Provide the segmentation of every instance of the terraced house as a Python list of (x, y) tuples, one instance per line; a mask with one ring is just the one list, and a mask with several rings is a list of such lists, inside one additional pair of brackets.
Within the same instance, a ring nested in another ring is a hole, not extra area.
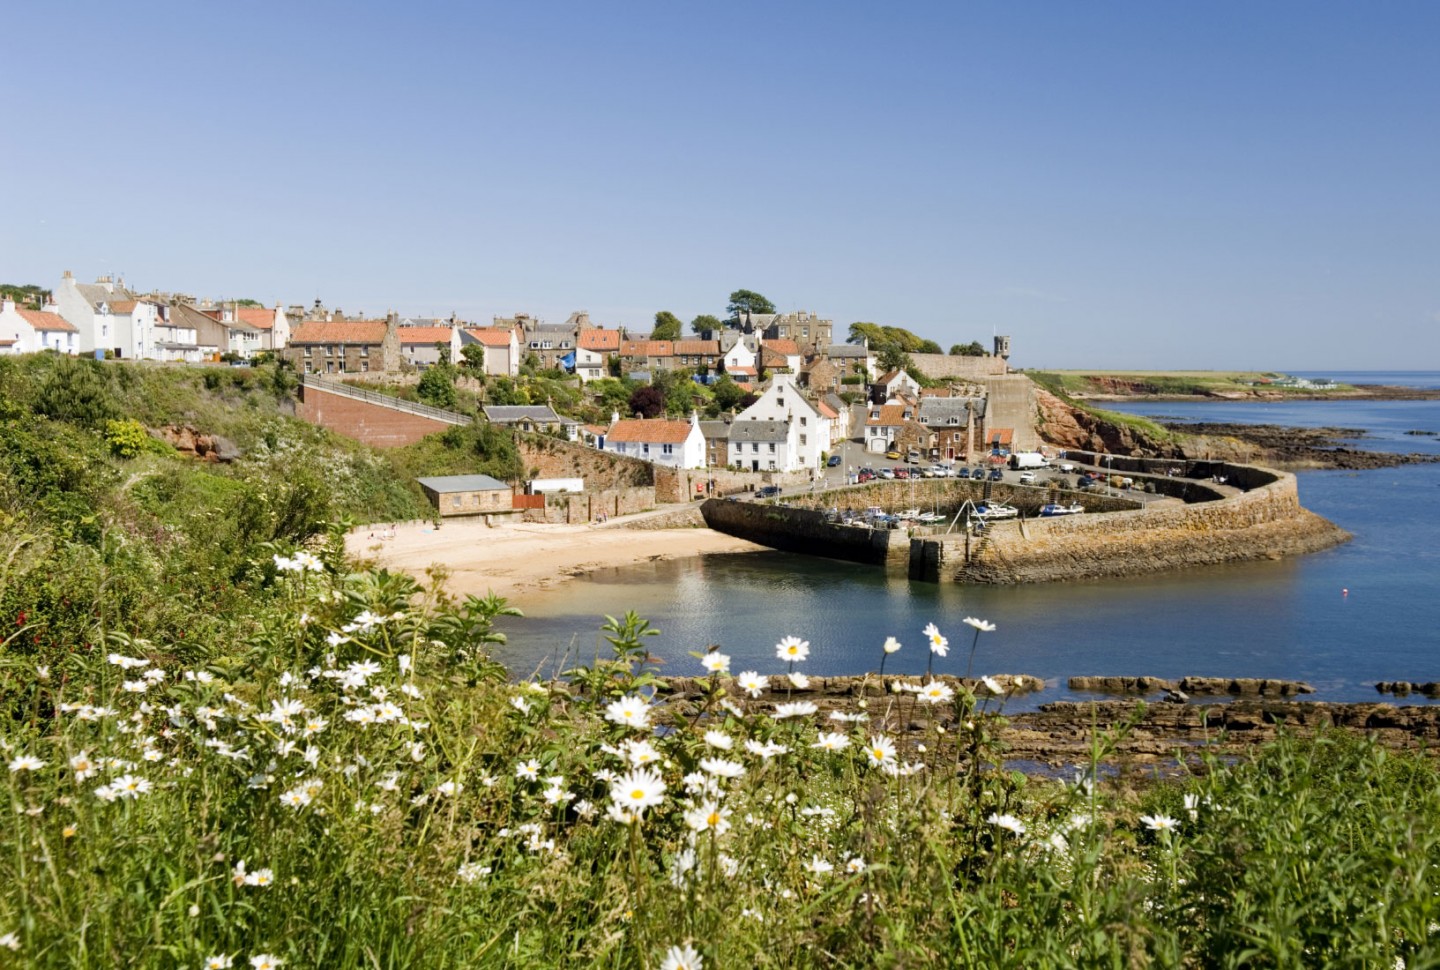
[(333, 375), (399, 371), (402, 358), (397, 316), (391, 314), (387, 320), (354, 320), (308, 321), (295, 326), (284, 355), (299, 372), (307, 374)]

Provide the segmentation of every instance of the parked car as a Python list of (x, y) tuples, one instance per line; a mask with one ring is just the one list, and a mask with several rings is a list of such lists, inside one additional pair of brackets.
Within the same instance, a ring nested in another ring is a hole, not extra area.
[(757, 498), (772, 498), (781, 495), (781, 487), (776, 485), (769, 485), (758, 488), (755, 494)]
[(989, 481), (1003, 481), (1003, 473), (1001, 468), (992, 468), (989, 474)]
[(915, 449), (912, 449), (906, 454), (905, 462), (914, 464), (919, 463), (921, 459), (921, 455), (919, 451)]
[(838, 454), (830, 456), (826, 463), (826, 467), (838, 467), (842, 462), (842, 456)]
[(874, 472), (868, 469), (864, 469), (857, 473), (857, 483), (864, 483), (873, 480), (876, 476)]
[(1077, 480), (1075, 487), (1078, 489), (1089, 489), (1093, 487), (1097, 484), (1095, 480), (1087, 475)]
[(1065, 473), (1073, 473), (1075, 470), (1075, 466), (1067, 462), (1058, 464), (1058, 470)]
[(895, 450), (890, 450), (885, 453), (885, 457), (889, 460), (898, 460), (902, 457), (899, 452)]
[(985, 479), (985, 474), (984, 469), (980, 467), (976, 467), (970, 474), (970, 478), (977, 481)]
[(892, 470), (896, 479), (907, 479), (911, 478), (911, 470), (903, 466), (896, 466)]
[(893, 480), (896, 476), (894, 471), (889, 468), (880, 468), (877, 473), (877, 478), (888, 480)]
[(1028, 471), (1021, 472), (1018, 478), (1019, 483), (1024, 484), (1034, 484), (1036, 480), (1034, 472)]

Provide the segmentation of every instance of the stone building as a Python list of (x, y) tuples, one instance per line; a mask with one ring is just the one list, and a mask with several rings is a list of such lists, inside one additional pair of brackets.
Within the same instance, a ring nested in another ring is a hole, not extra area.
[(402, 359), (397, 316), (393, 313), (385, 320), (304, 322), (294, 327), (289, 344), (282, 353), (300, 373), (335, 376), (376, 372), (389, 373), (399, 371)]

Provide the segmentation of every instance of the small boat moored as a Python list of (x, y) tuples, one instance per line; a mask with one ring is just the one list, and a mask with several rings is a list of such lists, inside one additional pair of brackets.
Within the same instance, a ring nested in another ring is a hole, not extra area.
[(1085, 512), (1084, 506), (1077, 502), (1066, 505), (1055, 503), (1046, 504), (1040, 509), (1039, 514), (1043, 517), (1048, 517), (1078, 514)]

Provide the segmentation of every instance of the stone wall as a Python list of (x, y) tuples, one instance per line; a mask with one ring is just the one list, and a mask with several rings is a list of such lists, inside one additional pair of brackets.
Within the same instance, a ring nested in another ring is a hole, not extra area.
[(601, 451), (582, 444), (539, 434), (517, 434), (517, 445), (527, 478), (582, 478), (587, 491), (597, 491), (654, 486), (654, 466), (638, 459)]
[(822, 511), (762, 502), (715, 499), (702, 503), (700, 510), (706, 524), (714, 530), (747, 539), (774, 548), (854, 562), (905, 568), (909, 553), (909, 537), (902, 529), (874, 529), (828, 523)]
[(669, 503), (693, 501), (707, 496), (698, 486), (714, 481), (714, 489), (708, 493), (711, 498), (751, 492), (768, 485), (779, 485), (789, 493), (809, 486), (812, 480), (810, 472), (772, 472), (732, 471), (722, 468), (692, 469), (678, 469), (661, 466), (654, 466), (656, 501)]
[(926, 376), (938, 380), (961, 380), (978, 381), (984, 378), (1005, 375), (1008, 371), (1008, 365), (1005, 359), (991, 356), (975, 357), (912, 353), (910, 357), (915, 366)]
[[(1035, 385), (1027, 376), (1018, 374), (985, 378), (987, 407), (984, 425), (987, 432), (1002, 428), (1012, 429), (1013, 435), (1012, 451), (1035, 451), (1042, 443), (1036, 431), (1038, 408)], [(983, 447), (984, 442), (977, 441), (977, 447)]]
[[(1347, 540), (1349, 534), (1300, 506), (1295, 477), (1255, 468), (1249, 473), (1272, 478), (1272, 482), (1224, 500), (1186, 504), (1164, 502), (1143, 510), (993, 523), (980, 538), (964, 535), (918, 541), (912, 553), (917, 562), (912, 574), (922, 578), (971, 583), (1021, 583), (1145, 574), (1203, 564), (1278, 558), (1321, 550)], [(1238, 466), (1230, 466), (1227, 477), (1233, 479), (1248, 474)]]
[(296, 417), (375, 447), (384, 448), (402, 447), (416, 442), (426, 436), (446, 430), (453, 425), (417, 415), (391, 409), (346, 396), (329, 393), (318, 387), (307, 384), (300, 387), (300, 399), (296, 407)]
[(523, 517), (525, 521), (565, 524), (592, 523), (598, 521), (602, 514), (608, 518), (640, 512), (655, 507), (655, 490), (650, 486), (639, 487), (590, 490), (579, 493), (553, 493), (546, 495), (544, 509), (527, 509)]

